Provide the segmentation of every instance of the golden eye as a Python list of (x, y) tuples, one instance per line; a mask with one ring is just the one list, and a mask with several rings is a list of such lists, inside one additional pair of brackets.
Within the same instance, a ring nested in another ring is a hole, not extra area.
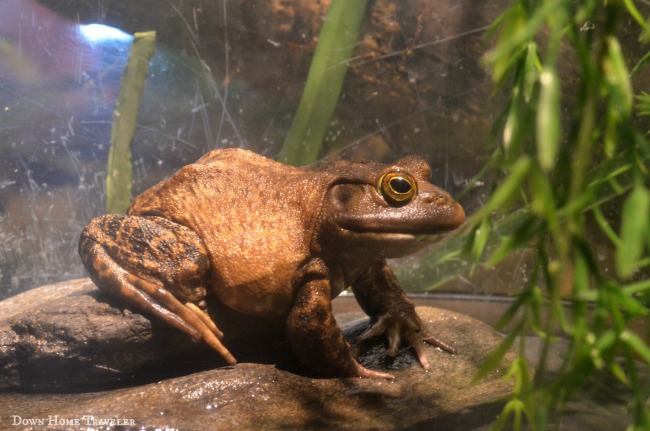
[(378, 190), (390, 204), (397, 205), (402, 205), (411, 201), (415, 196), (417, 192), (417, 184), (414, 178), (408, 173), (401, 171), (391, 171), (384, 174), (380, 179), (378, 185)]

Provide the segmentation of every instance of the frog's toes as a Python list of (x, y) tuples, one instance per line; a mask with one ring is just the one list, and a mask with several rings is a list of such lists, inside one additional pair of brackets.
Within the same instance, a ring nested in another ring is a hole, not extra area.
[(391, 379), (391, 380), (395, 378), (392, 374), (386, 373), (368, 369), (362, 366), (362, 365), (355, 361), (355, 373), (356, 377), (370, 378)]
[(187, 302), (185, 305), (193, 312), (197, 315), (202, 322), (216, 335), (218, 339), (223, 339), (223, 332), (220, 330), (218, 328), (214, 322), (205, 311), (200, 308), (195, 304), (191, 302)]
[(422, 333), (421, 339), (426, 343), (432, 345), (452, 354), (456, 354), (457, 350), (453, 347), (440, 340), (425, 330)]
[(388, 348), (387, 355), (391, 357), (397, 356), (403, 339), (412, 346), (421, 365), (426, 370), (430, 369), (430, 365), (424, 344), (429, 344), (439, 348), (450, 353), (455, 354), (456, 350), (452, 347), (438, 339), (423, 328), (423, 326), (419, 318), (414, 313), (409, 316), (394, 316), (387, 314), (380, 316), (375, 323), (356, 339), (357, 343), (386, 333), (388, 340)]
[(355, 339), (355, 344), (377, 336), (381, 335), (386, 332), (385, 317), (381, 317), (373, 324), (362, 334)]
[(406, 335), (405, 337), (415, 351), (419, 361), (421, 365), (425, 370), (430, 370), (430, 365), (426, 353), (424, 346), (424, 341), (420, 331), (416, 331)]

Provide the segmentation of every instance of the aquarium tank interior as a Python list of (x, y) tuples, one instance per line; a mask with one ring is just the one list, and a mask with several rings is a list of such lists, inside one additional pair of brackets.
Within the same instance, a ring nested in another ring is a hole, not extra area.
[(620, 429), (650, 430), (650, 172), (650, 5), (644, 0), (496, 0), (492, 1), (360, 0), (223, 0), (147, 1), (3, 0), (0, 4), (0, 301), (40, 286), (86, 276), (77, 252), (80, 231), (91, 218), (104, 214), (124, 212), (132, 198), (213, 149), (240, 147), (295, 166), (342, 159), (389, 162), (408, 154), (418, 154), (431, 165), (431, 182), (450, 192), (463, 206), (468, 219), (461, 228), (418, 254), (392, 262), (398, 279), (415, 298), (444, 300), (467, 314), (477, 313), (505, 338), (480, 369), (476, 379), (489, 372), (510, 349), (518, 355), (505, 377), (515, 385), (490, 427), (497, 429), (562, 429), (563, 417), (574, 408), (600, 410), (599, 396), (620, 398)]

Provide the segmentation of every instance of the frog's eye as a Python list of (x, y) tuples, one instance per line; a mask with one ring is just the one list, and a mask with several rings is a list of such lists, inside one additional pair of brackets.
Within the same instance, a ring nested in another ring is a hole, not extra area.
[(380, 179), (378, 185), (378, 190), (391, 205), (403, 205), (411, 201), (415, 196), (417, 192), (417, 184), (415, 178), (406, 172), (400, 171), (391, 171), (384, 174)]

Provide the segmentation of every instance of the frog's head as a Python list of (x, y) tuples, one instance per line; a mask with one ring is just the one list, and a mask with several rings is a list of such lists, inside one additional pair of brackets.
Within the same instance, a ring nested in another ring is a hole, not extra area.
[(430, 166), (419, 157), (407, 156), (390, 165), (371, 163), (337, 162), (325, 169), (336, 178), (328, 190), (322, 214), (325, 233), (346, 247), (360, 248), (378, 257), (389, 258), (405, 256), (438, 239), (440, 234), (457, 228), (465, 221), (464, 209), (445, 191), (429, 183)]

